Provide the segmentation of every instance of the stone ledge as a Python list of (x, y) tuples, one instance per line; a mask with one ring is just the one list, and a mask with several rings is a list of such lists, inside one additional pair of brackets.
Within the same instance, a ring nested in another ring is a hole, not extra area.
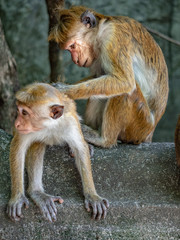
[(95, 153), (92, 162), (93, 174), (97, 192), (102, 196), (110, 200), (110, 208), (106, 219), (101, 221), (92, 221), (89, 214), (84, 210), (81, 180), (74, 164), (74, 159), (70, 158), (67, 152), (63, 147), (55, 146), (47, 148), (45, 157), (43, 181), (47, 193), (61, 196), (64, 200), (63, 204), (57, 206), (58, 210), (57, 222), (51, 224), (44, 220), (36, 206), (31, 202), (28, 210), (24, 211), (24, 219), (17, 223), (13, 223), (6, 217), (5, 210), (6, 205), (10, 196), (10, 181), (8, 156), (11, 137), (2, 131), (0, 131), (0, 224), (0, 239), (3, 240), (49, 239), (73, 240), (88, 239), (139, 239), (180, 239), (180, 225), (179, 221), (180, 211), (180, 201), (179, 170), (176, 166), (174, 143), (162, 143), (142, 144), (139, 146), (120, 144), (111, 149), (107, 149), (95, 148)]

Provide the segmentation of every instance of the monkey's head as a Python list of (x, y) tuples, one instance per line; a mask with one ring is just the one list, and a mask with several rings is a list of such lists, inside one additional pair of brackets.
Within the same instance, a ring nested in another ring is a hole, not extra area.
[(48, 40), (52, 40), (56, 41), (59, 45), (61, 49), (68, 50), (71, 54), (72, 59), (74, 63), (81, 67), (90, 67), (95, 59), (97, 58), (97, 41), (96, 37), (98, 34), (98, 26), (100, 21), (105, 18), (102, 14), (97, 13), (92, 10), (82, 6), (77, 6), (69, 9), (70, 10), (64, 9), (59, 11), (57, 15), (58, 22), (55, 27), (51, 31)]
[(34, 83), (36, 84), (29, 85), (24, 88), (16, 93), (17, 107), (17, 117), (15, 122), (15, 126), (18, 132), (22, 134), (26, 134), (39, 131), (45, 128), (55, 124), (55, 123), (63, 114), (64, 106), (61, 93), (53, 87), (47, 84), (39, 83)]

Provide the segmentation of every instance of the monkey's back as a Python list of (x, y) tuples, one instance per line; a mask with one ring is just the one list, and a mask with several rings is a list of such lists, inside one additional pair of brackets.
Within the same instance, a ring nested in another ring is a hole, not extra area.
[(153, 113), (155, 117), (156, 122), (158, 122), (165, 110), (167, 103), (169, 87), (168, 86), (168, 72), (166, 63), (162, 51), (159, 46), (144, 26), (135, 20), (128, 17), (121, 16), (117, 17), (113, 17), (112, 21), (114, 22), (116, 27), (113, 32), (115, 39), (114, 46), (116, 46), (116, 57), (120, 60), (120, 64), (123, 70), (127, 71), (128, 62), (129, 60), (132, 64), (136, 84), (138, 84), (148, 104), (150, 109)]

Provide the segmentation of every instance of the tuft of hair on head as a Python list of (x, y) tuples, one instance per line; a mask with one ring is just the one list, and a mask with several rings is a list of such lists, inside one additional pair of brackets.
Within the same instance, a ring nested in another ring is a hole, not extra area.
[(57, 8), (56, 15), (57, 20), (58, 22), (50, 32), (48, 39), (48, 41), (54, 41), (60, 44), (60, 46), (64, 46), (63, 45), (68, 39), (70, 33), (73, 32), (74, 32), (75, 27), (78, 23), (81, 24), (81, 16), (85, 11), (89, 10), (95, 14), (95, 13), (93, 10), (83, 6), (73, 6), (69, 9), (67, 9)]
[(53, 97), (54, 93), (54, 88), (47, 84), (41, 83), (34, 83), (29, 85), (28, 85), (20, 90), (16, 93), (16, 98), (18, 101), (29, 105), (34, 104), (38, 102), (39, 103), (44, 102), (51, 97)]

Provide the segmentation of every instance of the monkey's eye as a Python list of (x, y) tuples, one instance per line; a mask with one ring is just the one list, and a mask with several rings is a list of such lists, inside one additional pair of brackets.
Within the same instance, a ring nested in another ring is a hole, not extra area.
[(70, 47), (69, 45), (70, 49), (75, 49), (75, 43), (71, 44)]
[(23, 109), (22, 111), (22, 115), (25, 115), (23, 116), (28, 115), (28, 112), (27, 111)]

